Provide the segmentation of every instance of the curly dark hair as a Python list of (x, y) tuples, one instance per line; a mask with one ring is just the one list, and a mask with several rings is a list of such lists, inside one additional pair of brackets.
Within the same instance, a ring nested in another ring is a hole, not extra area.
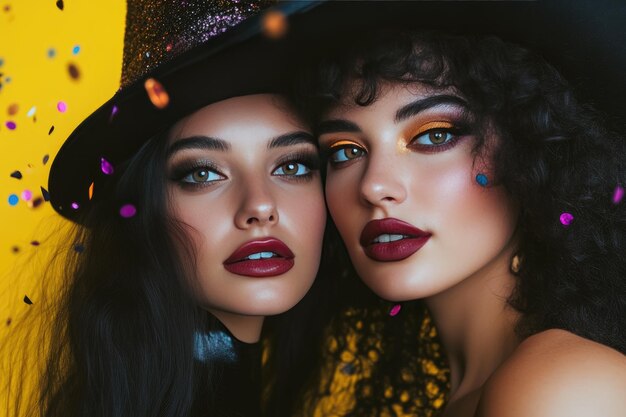
[[(516, 272), (517, 284), (508, 302), (522, 314), (516, 329), (521, 338), (552, 328), (563, 329), (626, 353), (626, 262), (624, 258), (626, 217), (623, 203), (618, 204), (613, 197), (626, 183), (624, 140), (607, 125), (607, 118), (577, 100), (571, 87), (558, 71), (537, 54), (492, 36), (464, 36), (439, 33), (395, 30), (349, 39), (323, 58), (313, 70), (305, 70), (296, 89), (301, 105), (315, 122), (340, 101), (351, 100), (357, 105), (366, 106), (376, 101), (382, 82), (411, 84), (418, 83), (437, 89), (451, 89), (467, 101), (478, 139), (475, 151), (477, 156), (483, 146), (487, 129), (494, 129), (500, 141), (493, 157), (495, 179), (519, 205), (516, 254), (523, 261)], [(376, 367), (368, 379), (372, 381), (388, 380), (393, 373), (398, 384), (404, 384), (399, 377), (402, 365), (391, 360), (386, 367)], [(388, 404), (378, 404), (360, 396), (357, 388), (357, 400), (352, 415), (379, 415), (371, 407), (392, 411)], [(383, 354), (401, 357), (399, 339), (385, 342), (387, 351)], [(562, 213), (570, 213), (575, 220), (566, 228), (559, 220)], [(384, 399), (383, 385), (374, 396)], [(416, 326), (414, 317), (404, 325)], [(372, 325), (363, 329), (365, 333), (376, 327)], [(412, 329), (413, 335), (420, 330), (418, 325)], [(386, 332), (377, 328), (376, 333), (380, 336)], [(428, 414), (418, 409), (415, 414)]]

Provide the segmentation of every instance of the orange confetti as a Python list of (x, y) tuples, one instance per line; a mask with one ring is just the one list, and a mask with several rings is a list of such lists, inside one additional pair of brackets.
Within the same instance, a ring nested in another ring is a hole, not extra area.
[(89, 187), (89, 191), (88, 195), (90, 201), (91, 200), (93, 195), (94, 186), (94, 182), (92, 182)]
[(19, 105), (16, 103), (12, 103), (8, 108), (8, 114), (11, 116), (16, 115), (19, 109)]
[(280, 38), (286, 34), (288, 26), (286, 16), (282, 13), (278, 11), (268, 11), (263, 17), (262, 25), (264, 34), (268, 37), (274, 39)]
[(148, 95), (150, 100), (155, 107), (162, 109), (166, 107), (169, 103), (169, 97), (166, 91), (160, 83), (156, 79), (150, 78), (145, 81), (144, 86)]

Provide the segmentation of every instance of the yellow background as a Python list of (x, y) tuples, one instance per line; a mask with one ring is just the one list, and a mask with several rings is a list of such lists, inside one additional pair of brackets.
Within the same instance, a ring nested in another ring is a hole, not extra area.
[[(47, 179), (51, 163), (62, 142), (83, 119), (113, 95), (118, 88), (122, 61), (125, 2), (121, 0), (64, 0), (63, 11), (58, 8), (55, 0), (2, 0), (0, 4), (0, 81), (2, 85), (0, 92), (0, 328), (0, 337), (4, 337), (11, 327), (19, 324), (19, 316), (23, 309), (37, 307), (37, 271), (46, 265), (42, 258), (53, 241), (49, 237), (62, 221), (47, 202), (33, 209), (21, 197), (23, 190), (32, 190), (33, 198), (42, 197), (41, 186), (47, 189)], [(79, 69), (80, 77), (76, 80), (69, 76), (68, 66), (71, 62)], [(8, 204), (10, 194), (18, 195), (21, 199), (15, 207)], [(56, 109), (59, 101), (67, 103), (67, 111), (63, 114)], [(18, 169), (23, 175), (21, 181), (9, 176)], [(8, 130), (6, 121), (13, 121), (18, 127), (14, 130)], [(30, 306), (23, 302), (24, 295), (29, 295), (34, 304)], [(34, 117), (28, 117), (28, 112), (34, 105), (36, 109)], [(12, 116), (9, 109), (16, 106), (18, 112)], [(45, 166), (42, 159), (49, 154), (49, 161)], [(80, 46), (78, 54), (72, 53), (75, 46)], [(40, 241), (39, 246), (32, 246), (31, 241)], [(48, 56), (51, 49), (55, 51), (54, 57)], [(55, 131), (47, 135), (52, 125)]]

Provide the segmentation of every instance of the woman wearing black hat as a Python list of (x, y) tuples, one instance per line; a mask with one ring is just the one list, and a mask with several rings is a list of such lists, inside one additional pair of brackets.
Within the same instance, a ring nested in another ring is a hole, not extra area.
[[(436, 325), (450, 368), (449, 398), (443, 416), (621, 416), (626, 408), (626, 325), (626, 261), (624, 256), (626, 215), (622, 199), (626, 182), (625, 138), (611, 130), (625, 113), (613, 89), (624, 91), (619, 74), (625, 57), (621, 31), (612, 49), (601, 44), (586, 50), (567, 20), (580, 32), (591, 28), (600, 40), (609, 28), (619, 28), (626, 9), (613, 5), (580, 3), (570, 9), (553, 9), (535, 2), (513, 5), (415, 4), (399, 6), (387, 30), (365, 37), (365, 30), (349, 29), (358, 35), (325, 59), (315, 74), (308, 98), (317, 105), (319, 144), (327, 159), (326, 202), (358, 276), (379, 297), (397, 303), (423, 299)], [(357, 385), (354, 416), (419, 412), (422, 405), (403, 393), (420, 382), (402, 377), (407, 355), (398, 349), (404, 338), (420, 329), (386, 332), (387, 327), (403, 327), (406, 311), (384, 321), (366, 312), (351, 321), (364, 320), (361, 353), (374, 349), (369, 372)], [(537, 53), (480, 32), (532, 42), (533, 36), (576, 81), (613, 118), (603, 117), (579, 102), (566, 80)], [(594, 61), (593, 72), (576, 60), (585, 58)], [(413, 17), (406, 30), (399, 29), (405, 15)], [(372, 338), (367, 334), (395, 336), (389, 340)], [(564, 65), (573, 57), (581, 69)], [(373, 20), (385, 26), (379, 13)], [(461, 34), (440, 33), (447, 29)]]
[[(157, 2), (129, 0), (121, 90), (74, 131), (55, 158), (49, 178), (50, 201), (57, 212), (77, 224), (72, 238), (74, 252), (63, 259), (66, 278), (62, 285), (60, 299), (40, 300), (55, 313), (42, 329), (50, 344), (36, 408), (28, 415), (57, 416), (199, 416), (248, 417), (289, 415), (307, 370), (312, 370), (311, 349), (300, 349), (298, 344), (315, 347), (321, 326), (311, 326), (307, 319), (324, 316), (313, 309), (323, 306), (319, 297), (323, 280), (314, 283), (319, 267), (326, 214), (320, 179), (317, 146), (309, 128), (280, 93), (285, 89), (283, 66), (287, 37), (281, 39), (289, 18), (307, 9), (307, 4), (288, 4), (266, 11), (271, 2)], [(278, 315), (268, 328), (262, 329), (266, 317)]]

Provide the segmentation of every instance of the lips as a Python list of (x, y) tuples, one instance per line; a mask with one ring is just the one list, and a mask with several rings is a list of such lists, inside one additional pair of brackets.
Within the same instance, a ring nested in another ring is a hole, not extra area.
[(373, 220), (367, 223), (363, 229), (360, 238), (360, 243), (363, 248), (366, 255), (375, 261), (386, 262), (398, 261), (407, 258), (419, 250), (430, 238), (431, 234), (401, 220), (390, 218), (378, 220)]
[(266, 238), (266, 239), (250, 241), (242, 245), (231, 254), (223, 263), (225, 269), (230, 272), (238, 275), (254, 277), (264, 277), (277, 276), (285, 273), (291, 269), (294, 265), (294, 255), (287, 245), (278, 239), (272, 238)]

